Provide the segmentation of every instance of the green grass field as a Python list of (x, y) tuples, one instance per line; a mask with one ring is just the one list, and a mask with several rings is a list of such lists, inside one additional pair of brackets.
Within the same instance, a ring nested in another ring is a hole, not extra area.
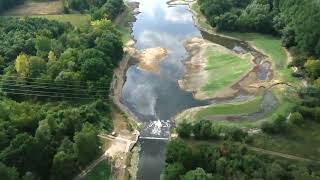
[(254, 45), (255, 46), (264, 53), (271, 58), (275, 68), (277, 70), (276, 73), (280, 79), (291, 83), (293, 83), (297, 80), (290, 74), (292, 74), (292, 70), (288, 68), (287, 67), (288, 62), (288, 58), (287, 54), (284, 49), (279, 38), (273, 36), (255, 33), (240, 33), (235, 32), (231, 33), (223, 33), (225, 34), (248, 42)]
[(280, 69), (286, 67), (287, 63), (287, 55), (283, 47), (282, 48), (281, 40), (278, 38), (269, 35), (265, 35), (256, 33), (228, 33), (226, 34), (239, 39), (250, 42), (251, 43), (261, 50), (267, 55), (271, 57), (272, 60), (275, 64), (278, 69)]
[(258, 96), (253, 99), (249, 101), (240, 103), (228, 104), (218, 105), (214, 105), (199, 111), (199, 112), (196, 113), (195, 118), (198, 119), (204, 119), (208, 116), (213, 115), (227, 115), (244, 114), (248, 114), (256, 112), (259, 110), (262, 99), (262, 96)]
[(80, 14), (64, 14), (60, 15), (41, 15), (29, 16), (32, 17), (45, 18), (51, 20), (55, 20), (61, 22), (68, 22), (77, 27), (86, 27), (90, 25), (90, 21), (91, 19), (90, 15)]
[(111, 171), (111, 167), (107, 160), (103, 160), (91, 171), (82, 179), (87, 180), (109, 180), (110, 178)]
[(242, 58), (234, 54), (226, 52), (218, 51), (220, 50), (207, 49), (204, 56), (207, 60), (207, 64), (205, 68), (206, 71), (209, 71), (210, 77), (207, 83), (203, 86), (201, 90), (208, 94), (214, 94), (233, 84), (243, 76), (248, 73), (252, 66), (251, 62), (249, 57)]

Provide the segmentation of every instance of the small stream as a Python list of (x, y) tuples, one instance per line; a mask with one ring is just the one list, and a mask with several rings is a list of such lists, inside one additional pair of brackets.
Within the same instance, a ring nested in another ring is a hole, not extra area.
[[(171, 125), (170, 121), (175, 115), (184, 110), (192, 107), (208, 105), (210, 101), (201, 101), (194, 99), (192, 93), (187, 92), (179, 88), (177, 81), (182, 78), (186, 70), (183, 62), (188, 58), (188, 54), (183, 46), (184, 41), (193, 37), (201, 36), (209, 40), (222, 45), (239, 53), (251, 51), (258, 62), (263, 57), (245, 43), (231, 39), (219, 36), (213, 36), (199, 30), (194, 24), (191, 13), (186, 5), (170, 6), (166, 4), (167, 0), (137, 0), (140, 4), (139, 10), (141, 13), (136, 16), (137, 20), (133, 24), (133, 36), (136, 41), (135, 48), (140, 49), (159, 47), (167, 48), (168, 55), (160, 64), (160, 73), (154, 73), (139, 69), (136, 64), (129, 67), (126, 73), (126, 81), (123, 87), (121, 102), (129, 108), (139, 119), (143, 125), (141, 132), (141, 137), (156, 137), (165, 138), (169, 137)], [(165, 165), (165, 149), (167, 141), (162, 140), (146, 139), (140, 140), (141, 149), (138, 176), (138, 180), (155, 180), (160, 179), (160, 175)], [(262, 70), (258, 78), (266, 79), (266, 71)], [(265, 69), (270, 68), (266, 65)]]

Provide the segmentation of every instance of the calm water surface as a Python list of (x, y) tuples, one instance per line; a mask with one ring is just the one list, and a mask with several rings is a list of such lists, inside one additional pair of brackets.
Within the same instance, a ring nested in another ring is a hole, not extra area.
[[(178, 113), (188, 108), (207, 104), (207, 102), (198, 101), (193, 98), (192, 94), (184, 91), (179, 88), (177, 81), (182, 78), (185, 72), (185, 68), (183, 61), (189, 57), (183, 45), (184, 41), (193, 37), (201, 36), (201, 32), (196, 28), (193, 21), (191, 12), (189, 12), (187, 6), (179, 6), (169, 7), (166, 3), (167, 0), (137, 0), (140, 4), (140, 14), (136, 16), (137, 20), (133, 25), (133, 36), (136, 41), (135, 48), (140, 49), (162, 47), (167, 49), (168, 55), (160, 64), (160, 73), (156, 74), (147, 71), (141, 70), (134, 65), (129, 68), (126, 74), (126, 82), (123, 87), (122, 102), (140, 119), (144, 126), (141, 132), (141, 137), (168, 137), (170, 133), (170, 119)], [(165, 151), (166, 141), (158, 140), (140, 140), (141, 150), (138, 177), (139, 180), (158, 180), (165, 164)]]
[[(131, 111), (135, 113), (145, 126), (141, 132), (141, 136), (154, 137), (168, 137), (170, 133), (170, 119), (179, 112), (185, 109), (206, 104), (206, 103), (195, 100), (191, 94), (180, 89), (176, 81), (182, 78), (185, 72), (185, 68), (183, 62), (189, 56), (183, 46), (183, 42), (188, 39), (197, 36), (201, 36), (200, 31), (194, 26), (191, 13), (187, 10), (187, 6), (182, 6), (170, 7), (166, 4), (166, 0), (137, 0), (140, 4), (139, 10), (141, 13), (136, 16), (137, 20), (133, 25), (133, 36), (136, 41), (135, 48), (140, 49), (162, 47), (167, 49), (168, 55), (160, 64), (160, 73), (157, 74), (138, 69), (137, 66), (131, 66), (128, 70), (126, 76), (126, 82), (123, 88), (122, 101)], [(141, 147), (139, 169), (138, 176), (139, 180), (155, 180), (159, 179), (164, 166), (166, 142), (161, 140), (140, 140)]]

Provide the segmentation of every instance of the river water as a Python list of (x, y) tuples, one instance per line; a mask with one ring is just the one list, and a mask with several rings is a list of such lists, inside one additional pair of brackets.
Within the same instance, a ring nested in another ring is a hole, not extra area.
[[(192, 93), (186, 92), (180, 89), (177, 81), (183, 77), (185, 70), (183, 61), (187, 59), (188, 55), (183, 45), (184, 40), (197, 36), (201, 36), (200, 31), (196, 28), (192, 19), (192, 15), (188, 10), (188, 6), (178, 6), (170, 7), (166, 4), (167, 0), (137, 0), (140, 4), (139, 10), (141, 13), (136, 16), (137, 20), (133, 25), (133, 36), (136, 41), (135, 48), (140, 49), (159, 47), (167, 48), (168, 55), (160, 64), (160, 73), (153, 73), (140, 69), (135, 65), (128, 68), (126, 75), (126, 81), (123, 88), (122, 101), (141, 121), (145, 125), (141, 132), (141, 137), (169, 137), (170, 133), (170, 119), (178, 113), (188, 108), (207, 104), (207, 102), (198, 101), (194, 99)], [(166, 141), (160, 140), (140, 140), (141, 147), (138, 180), (155, 180), (159, 179), (164, 166)]]
[[(126, 81), (123, 87), (121, 102), (125, 105), (137, 116), (143, 125), (141, 132), (141, 137), (148, 137), (165, 138), (169, 137), (171, 125), (170, 120), (178, 113), (186, 109), (197, 106), (207, 105), (209, 102), (194, 100), (192, 93), (186, 92), (180, 89), (177, 81), (183, 77), (185, 71), (184, 61), (188, 58), (188, 54), (183, 46), (184, 41), (193, 37), (198, 37), (202, 36), (207, 39), (223, 45), (231, 49), (239, 46), (245, 48), (247, 47), (240, 42), (220, 37), (210, 37), (198, 30), (194, 24), (191, 13), (186, 5), (170, 6), (166, 4), (167, 0), (137, 0), (140, 4), (139, 10), (141, 13), (136, 16), (137, 20), (133, 25), (133, 36), (136, 41), (135, 48), (140, 49), (159, 47), (167, 48), (168, 55), (160, 64), (160, 73), (154, 73), (139, 69), (135, 64), (128, 68), (126, 75)], [(165, 153), (166, 141), (153, 139), (140, 139), (141, 149), (138, 176), (138, 180), (158, 180), (165, 164)]]

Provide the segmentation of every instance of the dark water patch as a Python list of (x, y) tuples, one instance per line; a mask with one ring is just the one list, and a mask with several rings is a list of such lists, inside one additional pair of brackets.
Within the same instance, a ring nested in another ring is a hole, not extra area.
[(143, 139), (145, 140), (140, 140), (139, 142), (141, 146), (140, 157), (139, 169), (138, 176), (138, 180), (144, 179), (149, 180), (160, 180), (160, 175), (165, 165), (165, 154), (167, 141), (159, 140), (149, 140)]
[(263, 63), (259, 65), (257, 72), (257, 78), (260, 80), (266, 80), (268, 79), (271, 72), (271, 63), (267, 62), (263, 62)]

